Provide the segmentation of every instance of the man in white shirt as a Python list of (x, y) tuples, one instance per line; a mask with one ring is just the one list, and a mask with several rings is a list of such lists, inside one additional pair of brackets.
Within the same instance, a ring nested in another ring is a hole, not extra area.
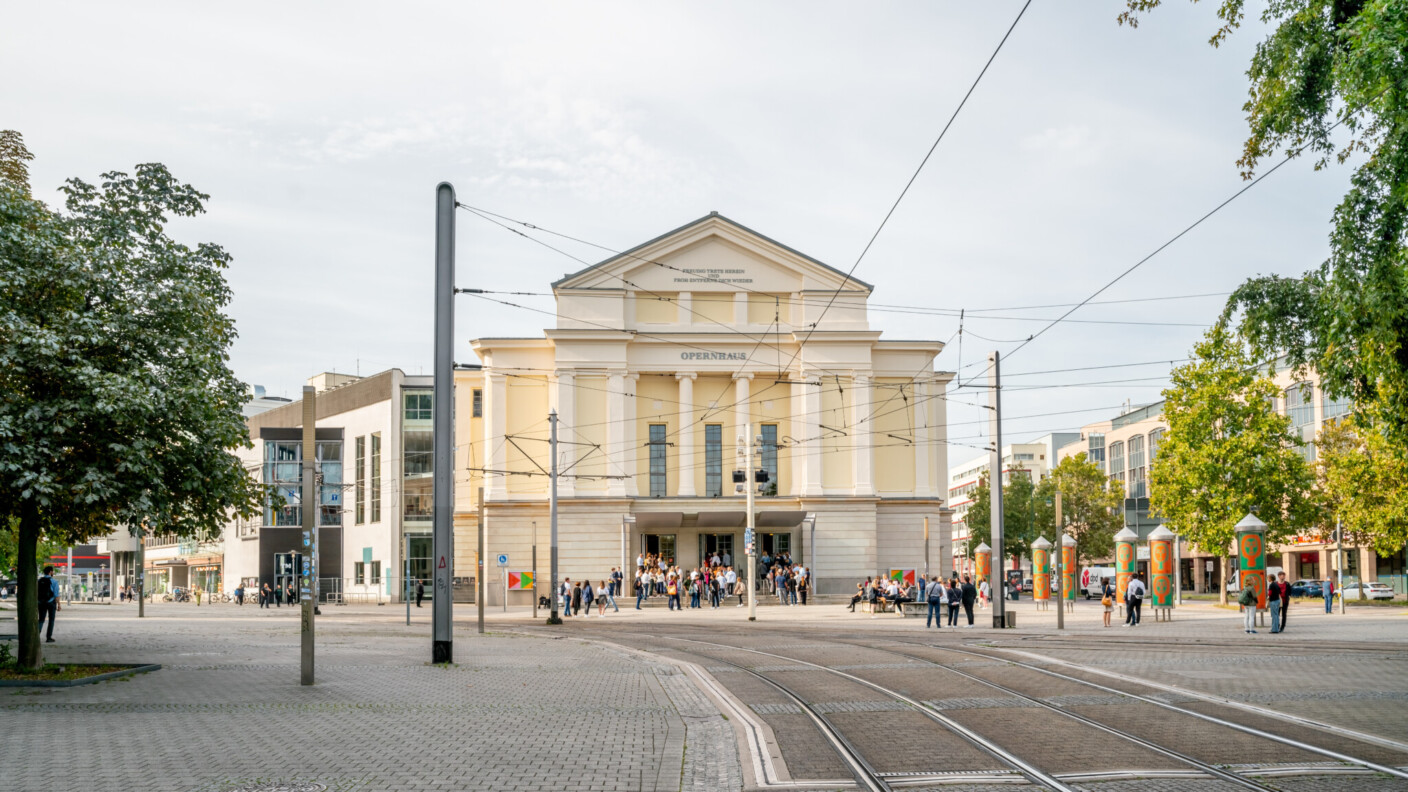
[(1140, 573), (1136, 573), (1127, 584), (1126, 593), (1127, 619), (1126, 626), (1138, 626), (1140, 621), (1142, 600), (1146, 591)]

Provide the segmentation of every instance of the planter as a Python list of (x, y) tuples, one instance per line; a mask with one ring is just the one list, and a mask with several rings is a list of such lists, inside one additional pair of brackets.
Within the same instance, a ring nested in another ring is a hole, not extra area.
[(117, 670), (71, 680), (19, 679), (0, 679), (0, 687), (50, 687), (55, 688), (80, 686), (126, 676), (158, 670), (161, 668), (160, 664), (135, 664), (125, 666)]

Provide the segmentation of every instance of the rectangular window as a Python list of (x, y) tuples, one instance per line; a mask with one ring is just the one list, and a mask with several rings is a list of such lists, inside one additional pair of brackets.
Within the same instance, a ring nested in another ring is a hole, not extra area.
[[(301, 488), (302, 444), (296, 441), (266, 441), (264, 483), (272, 486), (281, 503), (276, 507), (272, 497), (265, 507), (265, 524), (283, 527), (297, 527), (302, 525)], [(342, 522), (343, 492), (342, 459), (341, 455), (342, 441), (320, 441), (316, 443), (315, 471), (321, 478), (318, 496), (319, 524), (325, 526), (340, 526)]]
[(1148, 446), (1149, 466), (1152, 467), (1157, 457), (1159, 447), (1161, 444), (1165, 430), (1161, 428), (1150, 432), (1148, 436)]
[(1108, 454), (1109, 472), (1108, 476), (1111, 481), (1123, 482), (1125, 478), (1124, 471), (1124, 442), (1114, 442), (1109, 445), (1108, 450)]
[(473, 389), (472, 394), (472, 417), (481, 419), (483, 410), (483, 394), (482, 389)]
[(359, 561), (354, 563), (354, 584), (365, 584), (365, 566), (364, 562)]
[(650, 424), (649, 429), (649, 487), (650, 497), (665, 497), (667, 482), (667, 457), (666, 424)]
[(1314, 388), (1311, 382), (1295, 383), (1285, 391), (1286, 413), (1290, 420), (1292, 433), (1306, 442), (1299, 449), (1306, 460), (1313, 463), (1316, 459), (1314, 416)]
[(409, 392), (404, 394), (404, 419), (408, 421), (427, 421), (433, 418), (432, 404), (432, 392)]
[(1091, 433), (1088, 438), (1088, 445), (1087, 460), (1097, 465), (1102, 472), (1106, 469), (1105, 458), (1106, 458), (1105, 439), (1104, 433)]
[(370, 497), (370, 522), (375, 523), (381, 522), (381, 434), (373, 433), (370, 438), (371, 442), (370, 463), (371, 492)]
[(381, 561), (371, 561), (370, 583), (373, 585), (377, 585), (381, 583)]
[(1144, 437), (1140, 435), (1134, 435), (1128, 439), (1128, 462), (1129, 472), (1128, 497), (1139, 498), (1146, 497), (1145, 484), (1144, 449)]
[(319, 491), (319, 526), (341, 526), (343, 509), (342, 441), (318, 441), (316, 445), (316, 470), (321, 475), (322, 481)]
[(761, 429), (762, 442), (761, 453), (761, 466), (768, 474), (768, 482), (762, 489), (764, 495), (778, 495), (778, 436), (776, 424), (762, 424)]
[(1349, 413), (1351, 401), (1347, 398), (1340, 398), (1332, 399), (1327, 392), (1322, 388), (1321, 392), (1323, 416), (1325, 421), (1327, 421), (1341, 417)]
[(718, 497), (722, 495), (722, 425), (716, 424), (708, 424), (705, 428), (705, 464), (706, 470), (705, 497)]
[(403, 472), (408, 477), (430, 476), (433, 472), (433, 431), (416, 429), (403, 431), (403, 453), (404, 457)]
[(365, 524), (366, 504), (366, 481), (365, 466), (366, 440), (365, 436), (360, 436), (355, 439), (355, 524), (360, 525)]

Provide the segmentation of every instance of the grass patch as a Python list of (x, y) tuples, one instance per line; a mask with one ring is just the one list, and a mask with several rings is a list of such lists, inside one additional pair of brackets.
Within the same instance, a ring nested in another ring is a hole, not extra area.
[(0, 680), (11, 681), (72, 681), (102, 674), (125, 670), (132, 666), (104, 664), (93, 665), (81, 664), (45, 664), (34, 670), (21, 669), (13, 661), (0, 666)]

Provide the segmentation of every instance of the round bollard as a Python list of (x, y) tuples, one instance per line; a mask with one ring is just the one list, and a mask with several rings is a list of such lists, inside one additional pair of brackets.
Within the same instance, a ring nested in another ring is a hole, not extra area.
[(1265, 569), (1265, 557), (1264, 534), (1267, 525), (1253, 515), (1249, 514), (1236, 525), (1238, 560), (1241, 588), (1251, 587), (1257, 592), (1257, 609), (1261, 611), (1267, 608)]
[(1165, 527), (1161, 526), (1151, 532), (1148, 538), (1150, 550), (1150, 574), (1151, 602), (1157, 619), (1170, 616), (1170, 610), (1173, 606), (1174, 594), (1174, 563), (1172, 545), (1175, 535)]
[(1042, 537), (1032, 543), (1033, 599), (1039, 603), (1039, 607), (1045, 607), (1050, 598), (1051, 570), (1051, 564), (1050, 551), (1052, 546), (1049, 541)]
[(1114, 538), (1116, 553), (1116, 602), (1122, 605), (1125, 601), (1127, 587), (1137, 568), (1135, 544), (1138, 535), (1127, 527), (1116, 534)]
[(1077, 568), (1076, 553), (1076, 540), (1068, 534), (1062, 537), (1061, 559), (1062, 581), (1062, 592), (1065, 600), (1073, 602), (1076, 598), (1076, 572)]
[[(981, 543), (974, 549), (975, 559), (975, 575), (976, 579), (975, 584), (980, 583), (985, 580), (989, 580), (991, 571), (991, 548), (985, 543)], [(994, 591), (994, 593), (1000, 596), (999, 592)]]

